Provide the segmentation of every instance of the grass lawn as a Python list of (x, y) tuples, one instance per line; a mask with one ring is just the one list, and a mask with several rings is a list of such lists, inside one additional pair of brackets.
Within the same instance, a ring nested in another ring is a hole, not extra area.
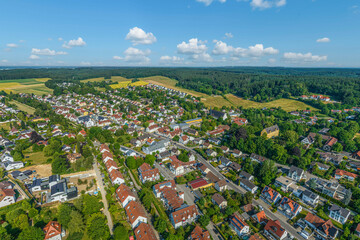
[(19, 110), (26, 112), (30, 114), (34, 114), (35, 110), (35, 109), (25, 104), (18, 102), (14, 100), (9, 103), (16, 105), (17, 106)]
[(11, 130), (10, 126), (10, 122), (6, 122), (8, 123), (1, 123), (0, 126), (0, 130), (2, 128), (6, 130)]
[(33, 153), (25, 154), (25, 160), (32, 163), (34, 165), (38, 165), (45, 164), (48, 158), (47, 156), (46, 158), (43, 152), (35, 152)]

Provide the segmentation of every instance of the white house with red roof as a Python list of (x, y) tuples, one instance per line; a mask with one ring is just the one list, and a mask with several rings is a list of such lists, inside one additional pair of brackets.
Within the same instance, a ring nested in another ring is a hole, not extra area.
[(12, 189), (0, 189), (0, 208), (3, 207), (10, 205), (16, 202), (16, 200), (15, 191)]
[(109, 173), (110, 178), (113, 185), (117, 184), (119, 185), (125, 182), (125, 181), (121, 173), (121, 172), (116, 169), (112, 169)]
[(236, 233), (239, 237), (245, 236), (244, 235), (249, 233), (250, 229), (248, 224), (237, 214), (234, 214), (230, 219), (230, 226)]
[(62, 230), (61, 226), (58, 222), (54, 221), (50, 221), (43, 229), (43, 230), (45, 234), (45, 240), (61, 240), (65, 235), (65, 231)]
[(126, 207), (128, 203), (132, 201), (136, 201), (136, 198), (132, 191), (131, 191), (129, 187), (124, 184), (122, 184), (117, 188), (116, 193), (118, 198), (124, 208)]

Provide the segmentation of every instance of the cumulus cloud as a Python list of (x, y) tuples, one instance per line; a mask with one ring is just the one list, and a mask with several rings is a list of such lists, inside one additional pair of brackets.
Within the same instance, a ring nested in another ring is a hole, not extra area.
[[(207, 6), (208, 6), (216, 0), (195, 0), (198, 2), (203, 3)], [(227, 1), (225, 0), (217, 0), (221, 3), (225, 3)]]
[(175, 64), (182, 63), (184, 59), (176, 56), (161, 56), (160, 58), (160, 62), (169, 64), (173, 63)]
[(207, 46), (204, 44), (207, 42), (199, 40), (196, 38), (191, 38), (187, 43), (183, 41), (183, 42), (177, 45), (177, 49), (178, 53), (183, 54), (199, 54), (203, 53), (207, 51)]
[(183, 54), (188, 55), (194, 61), (199, 61), (210, 62), (213, 60), (211, 56), (207, 53), (207, 50), (206, 41), (202, 41), (197, 39), (198, 38), (192, 38), (187, 42), (183, 42), (177, 45), (177, 50), (179, 54)]
[(225, 33), (225, 37), (228, 38), (233, 38), (234, 37), (232, 33), (230, 31), (229, 33)]
[(212, 52), (215, 55), (225, 55), (230, 53), (232, 57), (238, 58), (241, 57), (252, 57), (256, 58), (269, 55), (275, 55), (279, 53), (279, 50), (272, 47), (270, 47), (264, 48), (263, 44), (257, 44), (253, 46), (249, 46), (248, 48), (235, 47), (228, 45), (224, 42), (215, 40), (214, 42), (216, 43), (214, 48)]
[(50, 50), (49, 48), (43, 49), (32, 48), (31, 54), (32, 53), (34, 55), (41, 55), (50, 56), (61, 55), (65, 55), (69, 53), (61, 51), (57, 52), (54, 50)]
[(235, 50), (234, 49), (233, 47), (228, 45), (224, 42), (220, 41), (215, 41), (217, 40), (213, 41), (216, 43), (214, 48), (212, 52), (212, 54), (217, 55), (222, 55), (227, 54)]
[(35, 60), (41, 58), (39, 56), (35, 55), (34, 56), (33, 54), (29, 56), (29, 59)]
[(269, 60), (268, 58), (268, 63), (271, 64), (272, 64), (276, 63), (276, 59), (272, 58), (270, 58)]
[(68, 48), (77, 47), (81, 47), (86, 45), (86, 42), (82, 39), (84, 38), (78, 37), (78, 39), (74, 39), (67, 42), (64, 42), (63, 46), (62, 44), (62, 47), (66, 48), (70, 49)]
[(59, 36), (58, 41), (63, 41), (63, 39), (64, 38), (60, 37)]
[(142, 44), (147, 45), (155, 43), (157, 40), (155, 36), (150, 32), (146, 33), (143, 29), (137, 27), (133, 27), (135, 28), (130, 29), (125, 39), (128, 40), (130, 40), (133, 44), (134, 45)]
[(251, 0), (250, 4), (254, 9), (258, 8), (261, 9), (265, 9), (275, 7), (281, 7), (285, 5), (286, 5), (286, 0)]
[(327, 56), (312, 55), (314, 54), (310, 53), (311, 52), (303, 54), (304, 53), (285, 52), (283, 57), (284, 57), (285, 60), (292, 62), (314, 62), (327, 61)]
[(9, 48), (16, 48), (19, 46), (17, 44), (13, 43), (9, 43), (5, 45)]
[(326, 37), (318, 39), (317, 38), (317, 42), (320, 43), (325, 43), (330, 42), (330, 39)]
[(113, 59), (118, 60), (123, 60), (127, 62), (131, 62), (141, 64), (149, 63), (150, 62), (150, 58), (147, 56), (149, 56), (151, 52), (149, 49), (145, 50), (141, 50), (137, 48), (130, 47), (124, 51), (124, 57), (118, 56), (113, 56)]

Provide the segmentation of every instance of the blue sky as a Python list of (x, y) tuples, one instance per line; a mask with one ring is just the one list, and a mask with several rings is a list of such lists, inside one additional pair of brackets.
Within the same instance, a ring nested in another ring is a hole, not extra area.
[(360, 67), (360, 0), (100, 0), (3, 0), (1, 4), (0, 25), (0, 65), (5, 66), (281, 66), (304, 67)]

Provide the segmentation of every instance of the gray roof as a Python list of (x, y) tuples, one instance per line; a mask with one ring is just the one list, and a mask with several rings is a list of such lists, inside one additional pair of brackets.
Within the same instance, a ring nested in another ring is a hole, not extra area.
[(248, 180), (244, 179), (240, 179), (240, 183), (241, 183), (246, 186), (250, 189), (253, 189), (257, 186), (255, 185), (251, 182)]
[(301, 176), (304, 172), (304, 170), (297, 167), (293, 165), (290, 167), (289, 173), (290, 175), (295, 172), (296, 172), (298, 176)]
[(307, 190), (305, 190), (302, 194), (309, 198), (314, 200), (315, 199), (319, 196), (311, 191)]
[(335, 204), (333, 204), (330, 208), (329, 210), (332, 211), (336, 211), (336, 212), (338, 211), (342, 217), (346, 218), (350, 215), (350, 211)]
[(66, 193), (66, 183), (67, 182), (63, 181), (61, 182), (60, 182), (51, 187), (51, 195), (53, 195), (59, 193)]
[(252, 175), (244, 171), (241, 171), (240, 174), (241, 177), (242, 175), (245, 179), (249, 180), (250, 179)]

